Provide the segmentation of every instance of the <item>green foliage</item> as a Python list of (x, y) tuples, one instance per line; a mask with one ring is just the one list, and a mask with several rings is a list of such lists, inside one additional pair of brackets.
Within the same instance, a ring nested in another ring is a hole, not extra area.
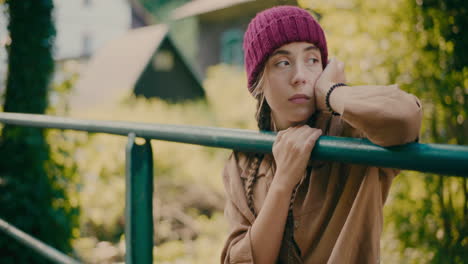
[[(155, 233), (154, 259), (158, 263), (218, 263), (221, 249), (228, 229), (222, 212), (224, 205), (224, 191), (221, 180), (222, 169), (230, 151), (221, 149), (159, 141), (152, 141), (154, 155), (155, 185), (153, 204)], [(81, 237), (73, 242), (75, 248), (84, 261), (92, 263), (100, 263), (108, 261), (123, 261), (125, 252), (123, 240), (124, 236), (125, 174), (125, 153), (126, 137), (103, 135), (96, 134), (89, 138), (89, 142), (75, 150), (78, 174), (82, 176), (82, 188), (80, 192), (82, 206), (81, 217)], [(206, 100), (193, 101), (177, 104), (172, 104), (156, 99), (149, 100), (128, 96), (111, 109), (96, 108), (86, 112), (72, 113), (82, 118), (173, 124), (178, 124), (255, 129), (255, 101), (247, 91), (244, 71), (234, 67), (219, 65), (209, 69), (205, 83)]]
[[(424, 117), (421, 138), (421, 142), (428, 142), (458, 144), (467, 144), (468, 127), (466, 102), (468, 98), (468, 56), (466, 50), (468, 43), (468, 35), (462, 33), (461, 28), (466, 28), (468, 23), (467, 14), (468, 6), (466, 1), (408, 0), (387, 1), (355, 0), (351, 1), (335, 0), (320, 3), (304, 0), (300, 4), (313, 9), (321, 15), (321, 22), (327, 33), (331, 54), (345, 62), (349, 83), (397, 83), (404, 89), (417, 95), (423, 101)], [(468, 259), (468, 187), (466, 179), (409, 172), (405, 172), (396, 178), (385, 214), (386, 230), (383, 236), (382, 260), (391, 263), (462, 263)], [(398, 256), (392, 252), (401, 252)]]
[[(342, 0), (318, 1), (302, 0), (300, 4), (316, 11), (327, 34), (330, 53), (345, 62), (348, 82), (352, 84), (379, 84), (398, 83), (402, 89), (415, 94), (422, 99), (425, 114), (421, 136), (421, 142), (466, 144), (466, 101), (468, 82), (466, 64), (466, 36), (455, 33), (466, 27), (466, 5), (461, 1), (424, 1), (397, 0)], [(225, 238), (226, 224), (221, 214), (223, 193), (220, 175), (224, 161), (230, 151), (157, 141), (153, 143), (155, 158), (155, 197), (154, 201), (155, 237), (154, 260), (163, 263), (218, 263), (220, 249)], [(385, 212), (385, 229), (382, 239), (382, 263), (461, 263), (467, 259), (467, 185), (464, 179), (411, 172), (404, 172), (395, 179)], [(102, 262), (106, 260), (121, 261), (124, 253), (123, 236), (124, 174), (123, 170), (125, 138), (95, 135), (89, 144), (79, 149), (78, 169), (84, 177), (82, 193), (84, 211), (81, 219), (82, 237), (74, 245), (87, 262)], [(112, 119), (256, 129), (253, 115), (255, 107), (245, 88), (245, 76), (236, 69), (220, 65), (210, 69), (204, 84), (208, 100), (174, 105), (157, 100), (148, 101), (137, 98), (128, 98), (114, 110), (94, 109), (82, 117), (97, 119)]]
[[(413, 26), (413, 32), (407, 32), (408, 39), (413, 43), (411, 62), (415, 67), (409, 69), (406, 74), (413, 82), (413, 91), (424, 100), (426, 118), (424, 122), (425, 132), (422, 137), (428, 141), (441, 143), (460, 144), (467, 145), (468, 124), (466, 120), (468, 109), (465, 103), (468, 98), (468, 57), (466, 50), (468, 39), (459, 29), (468, 26), (468, 3), (461, 1), (417, 1), (411, 5), (410, 22)], [(465, 178), (447, 178), (435, 175), (427, 175), (423, 178), (416, 178), (425, 191), (411, 206), (411, 210), (400, 208), (394, 212), (395, 224), (401, 224), (402, 228), (398, 231), (403, 247), (408, 248), (418, 247), (431, 254), (430, 263), (465, 263), (468, 258), (468, 186)], [(407, 199), (414, 199), (412, 195), (406, 195), (403, 187), (396, 199), (394, 205), (408, 203)], [(410, 229), (417, 230), (412, 236), (407, 235)], [(408, 185), (412, 183), (404, 179)]]
[[(58, 144), (64, 143), (68, 140), (56, 133), (47, 134), (41, 129), (12, 126), (3, 126), (0, 142), (0, 199), (0, 216), (22, 230), (63, 252), (71, 252), (72, 229), (77, 219), (77, 201), (71, 200), (67, 193), (70, 182), (69, 176), (73, 174), (74, 165), (58, 159), (60, 157), (67, 158), (66, 146), (56, 145), (51, 147), (54, 152), (52, 159), (46, 137)], [(8, 26), (12, 41), (8, 48), (8, 68), (7, 87), (5, 95), (4, 112), (44, 113), (47, 107), (49, 82), (52, 75), (54, 64), (51, 54), (55, 36), (55, 30), (52, 20), (53, 4), (51, 0), (35, 1), (12, 1), (6, 1), (10, 20)], [(3, 263), (46, 263), (46, 261), (8, 236), (0, 236), (0, 255)]]
[[(422, 142), (465, 144), (468, 131), (466, 99), (468, 94), (467, 34), (460, 34), (462, 28), (467, 28), (467, 5), (463, 1), (355, 0), (333, 0), (320, 2), (303, 0), (300, 5), (314, 9), (320, 16), (320, 22), (327, 32), (330, 54), (346, 62), (347, 81), (352, 84), (371, 83), (382, 84), (396, 82), (405, 90), (416, 94), (422, 99), (425, 113), (421, 137)], [(61, 250), (69, 251), (69, 244), (65, 243), (73, 233), (73, 247), (86, 263), (122, 262), (125, 252), (124, 234), (125, 174), (124, 166), (126, 138), (106, 135), (89, 135), (85, 133), (50, 131), (47, 135), (48, 148), (42, 130), (6, 127), (3, 134), (10, 140), (2, 139), (0, 158), (0, 215), (30, 233)], [(221, 181), (221, 172), (228, 150), (165, 142), (153, 141), (155, 169), (155, 185), (154, 208), (155, 236), (154, 260), (159, 263), (216, 263), (228, 229), (222, 214), (224, 194)], [(385, 212), (385, 229), (382, 242), (382, 263), (462, 263), (467, 260), (468, 187), (465, 179), (405, 172), (395, 179)], [(254, 115), (255, 103), (246, 90), (244, 73), (235, 68), (221, 65), (209, 69), (204, 85), (207, 93), (207, 100), (168, 105), (165, 101), (128, 97), (112, 109), (91, 109), (87, 112), (72, 113), (84, 118), (159, 123), (187, 124), (224, 127), (255, 129)], [(36, 59), (44, 50), (34, 48), (31, 43), (51, 44), (49, 37), (38, 37), (40, 22), (30, 25), (30, 30), (22, 42), (13, 41), (9, 49), (13, 67), (26, 67), (32, 71), (10, 70), (9, 89), (6, 99), (11, 102), (4, 110), (42, 113), (48, 103), (41, 96), (49, 77), (37, 80), (32, 77), (51, 71), (50, 57)], [(8, 257), (13, 248), (29, 261), (32, 255), (25, 254), (25, 249), (7, 240), (0, 240), (0, 253), (3, 263), (13, 263)], [(62, 85), (55, 88), (59, 97), (68, 92), (74, 80), (73, 76), (64, 80)], [(50, 113), (65, 113), (67, 109), (60, 97)], [(41, 5), (49, 1), (11, 1), (7, 4)], [(27, 13), (23, 22), (29, 23), (41, 9), (35, 8)], [(79, 229), (72, 229), (77, 218), (79, 202), (82, 206)], [(141, 0), (151, 10), (157, 13), (155, 2)], [(34, 92), (28, 93), (19, 91), (27, 88)], [(22, 43), (26, 48), (14, 48)], [(33, 189), (24, 182), (35, 184)]]

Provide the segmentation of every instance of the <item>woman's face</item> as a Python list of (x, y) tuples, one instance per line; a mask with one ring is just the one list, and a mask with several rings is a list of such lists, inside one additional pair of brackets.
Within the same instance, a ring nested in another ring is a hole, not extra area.
[(306, 42), (294, 42), (282, 46), (274, 51), (266, 63), (265, 76), (265, 81), (263, 89), (266, 100), (271, 108), (274, 120), (278, 130), (286, 129), (287, 127), (303, 123), (315, 112), (315, 104), (314, 91), (316, 82), (323, 70), (322, 66), (320, 50), (314, 45)]

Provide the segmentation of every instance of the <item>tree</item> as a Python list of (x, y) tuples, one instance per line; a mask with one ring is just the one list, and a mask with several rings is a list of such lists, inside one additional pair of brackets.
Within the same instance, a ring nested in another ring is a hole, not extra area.
[[(330, 54), (344, 60), (347, 66), (346, 71), (349, 83), (398, 83), (403, 90), (416, 94), (422, 100), (424, 116), (421, 138), (422, 143), (444, 143), (466, 145), (468, 132), (467, 110), (468, 92), (468, 37), (461, 29), (468, 27), (468, 2), (459, 0), (397, 0), (393, 1), (375, 0), (333, 0), (322, 2), (304, 0), (299, 3), (320, 14), (320, 22), (327, 32)], [(412, 172), (404, 172), (395, 179), (385, 211), (386, 234), (399, 240), (398, 246), (388, 246), (392, 241), (383, 241), (382, 261), (386, 262), (405, 263), (462, 263), (468, 259), (468, 187), (466, 178), (445, 176)], [(385, 249), (398, 250), (400, 254), (399, 260), (389, 260), (391, 253)]]
[[(460, 30), (468, 26), (468, 2), (458, 0), (425, 0), (410, 1), (408, 5), (409, 14), (408, 18), (410, 25), (405, 34), (412, 46), (402, 60), (411, 66), (407, 72), (395, 70), (393, 74), (396, 80), (408, 79), (408, 83), (412, 83), (412, 91), (424, 100), (425, 121), (423, 139), (433, 142), (464, 145), (468, 144), (467, 138), (468, 132), (467, 109), (468, 95), (468, 36)], [(468, 258), (468, 186), (466, 178), (446, 177), (439, 175), (425, 175), (421, 180), (424, 191), (416, 200), (408, 187), (402, 188), (397, 196), (396, 202), (408, 207), (399, 206), (393, 213), (397, 226), (396, 230), (404, 248), (421, 248), (428, 254), (430, 263), (465, 263)], [(406, 184), (415, 183), (407, 179)]]
[[(70, 239), (72, 235), (72, 228), (76, 223), (77, 209), (71, 206), (67, 199), (64, 180), (62, 174), (64, 169), (60, 164), (50, 160), (49, 149), (43, 129), (20, 127), (7, 125), (3, 128), (0, 140), (0, 211), (0, 217), (13, 224), (22, 230), (63, 252), (71, 252)], [(4, 112), (17, 112), (43, 114), (46, 110), (48, 103), (47, 97), (50, 80), (53, 72), (54, 64), (52, 57), (52, 49), (55, 37), (55, 30), (52, 20), (53, 0), (6, 0), (9, 19), (8, 27), (12, 43), (7, 47), (8, 55), (8, 72), (4, 108)], [(3, 263), (45, 263), (44, 259), (36, 255), (9, 237), (0, 236), (0, 254)]]

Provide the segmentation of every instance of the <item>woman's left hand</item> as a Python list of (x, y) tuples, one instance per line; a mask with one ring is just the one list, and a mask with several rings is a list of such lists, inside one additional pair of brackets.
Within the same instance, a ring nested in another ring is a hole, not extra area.
[(326, 95), (331, 86), (336, 83), (345, 83), (346, 79), (344, 69), (344, 63), (335, 58), (331, 58), (329, 62), (324, 70), (321, 74), (316, 83), (314, 91), (315, 93), (316, 106), (319, 111), (324, 111), (328, 110), (325, 101)]

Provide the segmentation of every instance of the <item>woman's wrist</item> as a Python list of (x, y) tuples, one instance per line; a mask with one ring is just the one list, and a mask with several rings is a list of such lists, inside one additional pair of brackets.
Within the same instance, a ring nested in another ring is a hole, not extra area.
[(330, 108), (327, 105), (326, 100), (327, 102), (327, 93), (329, 98), (328, 98), (330, 106), (334, 112), (342, 114), (344, 110), (344, 103), (343, 105), (344, 100), (341, 98), (346, 98), (346, 91), (343, 90), (348, 87), (343, 86), (339, 86), (334, 88), (332, 92), (329, 94), (330, 89), (338, 83), (334, 82), (321, 82), (316, 88), (318, 89), (316, 101), (318, 110), (326, 112), (330, 112)]
[[(341, 88), (348, 85), (341, 83), (333, 83), (328, 89), (325, 99), (325, 103), (328, 111), (332, 113), (334, 115), (340, 115), (343, 113), (344, 107), (343, 102), (340, 98), (342, 95), (343, 88), (342, 90)], [(333, 101), (332, 103), (332, 99), (333, 97)]]
[(345, 98), (350, 95), (347, 93), (350, 91), (349, 86), (345, 85), (346, 86), (340, 86), (336, 87), (330, 95), (329, 100), (330, 107), (331, 107), (333, 111), (339, 113), (337, 114), (342, 115), (344, 111), (344, 106)]
[(279, 193), (282, 194), (290, 196), (296, 184), (297, 183), (291, 183), (291, 179), (290, 175), (287, 175), (279, 170), (277, 170), (270, 186), (270, 190), (274, 190)]

